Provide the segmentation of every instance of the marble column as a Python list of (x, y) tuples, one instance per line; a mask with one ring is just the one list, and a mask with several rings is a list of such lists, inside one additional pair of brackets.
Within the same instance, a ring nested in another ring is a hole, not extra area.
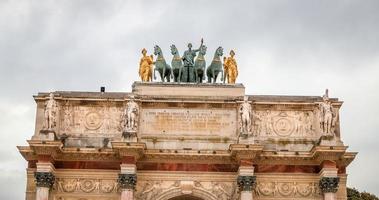
[(35, 175), (36, 183), (36, 200), (48, 200), (49, 198), (49, 191), (52, 186), (53, 186), (55, 179), (55, 177), (52, 172), (35, 172), (34, 177)]
[(336, 193), (338, 191), (339, 181), (339, 177), (322, 177), (320, 180), (319, 185), (322, 192), (324, 196), (324, 200), (337, 200)]
[(121, 173), (119, 174), (118, 181), (119, 186), (121, 190), (121, 200), (134, 200), (134, 191), (136, 186), (137, 180), (136, 169), (136, 165), (134, 164), (121, 164)]
[(253, 200), (253, 190), (255, 186), (256, 182), (256, 176), (254, 176), (254, 167), (252, 166), (241, 166), (240, 165), (237, 179), (237, 183), (239, 187), (240, 193), (240, 200)]
[(319, 185), (320, 189), (323, 194), (324, 198), (324, 200), (337, 200), (336, 192), (338, 191), (339, 181), (340, 180), (338, 176), (338, 169), (336, 166), (335, 162), (329, 161), (324, 161), (322, 165), (322, 169), (320, 172), (320, 178)]
[(36, 185), (36, 200), (48, 200), (49, 198), (49, 192), (55, 181), (55, 177), (53, 173), (54, 169), (55, 169), (53, 165), (49, 162), (39, 162), (35, 165), (37, 165), (37, 169), (35, 173), (34, 173)]

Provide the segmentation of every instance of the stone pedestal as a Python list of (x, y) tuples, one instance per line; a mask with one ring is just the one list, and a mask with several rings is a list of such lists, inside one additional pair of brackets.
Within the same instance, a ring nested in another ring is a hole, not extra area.
[(52, 141), (57, 140), (56, 132), (53, 130), (41, 130), (39, 136), (38, 140), (39, 139), (41, 140), (45, 140)]
[(239, 174), (237, 178), (237, 183), (239, 187), (240, 193), (240, 200), (253, 200), (253, 190), (255, 186), (256, 181), (256, 177), (254, 175), (254, 167), (250, 166), (240, 166), (238, 172)]

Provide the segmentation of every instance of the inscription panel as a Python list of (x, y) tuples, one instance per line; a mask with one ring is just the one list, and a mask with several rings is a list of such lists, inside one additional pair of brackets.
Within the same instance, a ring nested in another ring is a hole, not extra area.
[(236, 127), (237, 115), (236, 110), (232, 109), (141, 109), (141, 124), (140, 131), (141, 135), (177, 136), (223, 136), (223, 137), (236, 135), (237, 125)]

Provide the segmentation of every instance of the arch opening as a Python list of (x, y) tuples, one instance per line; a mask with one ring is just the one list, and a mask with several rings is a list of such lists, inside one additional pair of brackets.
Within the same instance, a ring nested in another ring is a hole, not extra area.
[(171, 198), (168, 200), (204, 200), (204, 199), (196, 197), (189, 195), (182, 195), (180, 196)]

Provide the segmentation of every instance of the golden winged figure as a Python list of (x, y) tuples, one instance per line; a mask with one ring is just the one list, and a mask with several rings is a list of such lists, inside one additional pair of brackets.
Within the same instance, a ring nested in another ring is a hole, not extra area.
[(141, 59), (140, 60), (139, 75), (142, 81), (145, 82), (151, 82), (152, 80), (153, 55), (147, 56), (147, 51), (144, 47), (144, 49), (142, 49), (142, 55), (143, 55)]

